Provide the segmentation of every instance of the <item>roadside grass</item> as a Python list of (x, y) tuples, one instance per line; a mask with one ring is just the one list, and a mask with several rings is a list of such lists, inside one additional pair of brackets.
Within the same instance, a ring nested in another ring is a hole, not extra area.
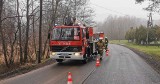
[(129, 42), (126, 40), (110, 40), (109, 43), (112, 44), (127, 44)]
[(128, 46), (128, 47), (133, 48), (140, 51), (152, 56), (153, 57), (158, 60), (160, 60), (160, 47), (156, 46), (150, 46), (138, 45), (134, 43), (130, 43), (126, 40), (119, 40), (121, 41), (117, 40), (111, 40), (110, 43), (112, 44), (116, 44)]

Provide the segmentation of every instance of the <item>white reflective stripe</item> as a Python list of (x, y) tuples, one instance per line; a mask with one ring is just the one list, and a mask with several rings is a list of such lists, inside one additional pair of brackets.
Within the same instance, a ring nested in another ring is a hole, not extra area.
[(72, 82), (68, 82), (67, 84), (72, 84)]
[(71, 75), (69, 75), (68, 78), (71, 78)]

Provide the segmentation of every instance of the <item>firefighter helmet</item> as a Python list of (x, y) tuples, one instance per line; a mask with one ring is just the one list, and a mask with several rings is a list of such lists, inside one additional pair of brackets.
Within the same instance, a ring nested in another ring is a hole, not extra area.
[(103, 40), (103, 38), (101, 37), (98, 39)]

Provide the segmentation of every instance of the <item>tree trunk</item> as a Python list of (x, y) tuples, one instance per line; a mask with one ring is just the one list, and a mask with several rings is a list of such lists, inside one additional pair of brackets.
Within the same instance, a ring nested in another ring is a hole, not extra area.
[[(37, 47), (36, 47), (36, 36), (35, 36), (35, 21), (34, 20), (35, 20), (35, 17), (34, 16), (32, 17), (32, 23), (33, 25), (32, 25), (32, 29), (34, 30), (32, 31), (33, 32), (33, 45), (34, 45), (35, 56), (37, 56), (37, 53), (36, 52), (37, 52)], [(34, 7), (34, 3), (33, 0), (32, 0), (32, 14), (34, 11), (33, 7)], [(37, 57), (36, 57), (37, 58)], [(37, 59), (36, 60), (37, 60)]]
[(33, 27), (32, 25), (33, 29), (33, 40), (34, 50), (37, 57), (37, 52), (36, 54), (37, 50), (36, 43), (36, 39), (34, 38), (36, 38), (35, 34), (34, 21), (34, 16), (33, 19)]
[(15, 33), (15, 37), (13, 41), (14, 42), (10, 41), (12, 42), (11, 45), (11, 53), (10, 51), (11, 55), (10, 60), (10, 65), (14, 63), (14, 46), (16, 42), (17, 38), (18, 28)]
[(2, 41), (2, 45), (4, 57), (5, 62), (7, 67), (9, 67), (8, 61), (7, 58), (7, 50), (5, 40), (3, 33), (2, 26), (2, 19), (1, 21), (2, 17), (1, 16), (2, 16), (3, 2), (3, 0), (0, 0), (0, 35)]
[(13, 59), (14, 51), (14, 44), (11, 44), (11, 53), (10, 51), (11, 55), (11, 56), (9, 60), (9, 64), (12, 65), (14, 62), (14, 57)]
[(43, 53), (42, 52), (43, 59), (44, 57), (47, 46), (48, 40), (48, 37), (46, 41), (45, 41)]
[(26, 39), (25, 43), (24, 54), (24, 63), (26, 63), (28, 58), (28, 47), (29, 33), (29, 0), (27, 0), (27, 13), (26, 11), (27, 22), (26, 35), (25, 41)]
[(42, 27), (42, 0), (40, 0), (40, 16), (39, 29), (39, 52), (38, 59), (38, 63), (41, 63), (42, 50), (42, 31), (41, 33)]
[(20, 17), (19, 12), (19, 0), (17, 0), (17, 11), (18, 19), (18, 23), (19, 35), (19, 46), (20, 58), (20, 63), (22, 64), (23, 63), (23, 59), (22, 46), (21, 33), (22, 35), (21, 30), (21, 23), (20, 19), (19, 15)]

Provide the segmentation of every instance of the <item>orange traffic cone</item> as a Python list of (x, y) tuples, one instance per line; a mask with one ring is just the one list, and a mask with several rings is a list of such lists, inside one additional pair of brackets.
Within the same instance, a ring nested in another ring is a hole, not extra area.
[(106, 56), (108, 56), (108, 50), (106, 53)]
[(96, 67), (99, 67), (100, 66), (100, 62), (98, 58), (97, 57), (96, 63)]
[(109, 49), (107, 49), (106, 52), (106, 56), (110, 55), (107, 53), (109, 53)]
[(68, 74), (68, 80), (67, 84), (72, 84), (72, 75), (70, 71)]

